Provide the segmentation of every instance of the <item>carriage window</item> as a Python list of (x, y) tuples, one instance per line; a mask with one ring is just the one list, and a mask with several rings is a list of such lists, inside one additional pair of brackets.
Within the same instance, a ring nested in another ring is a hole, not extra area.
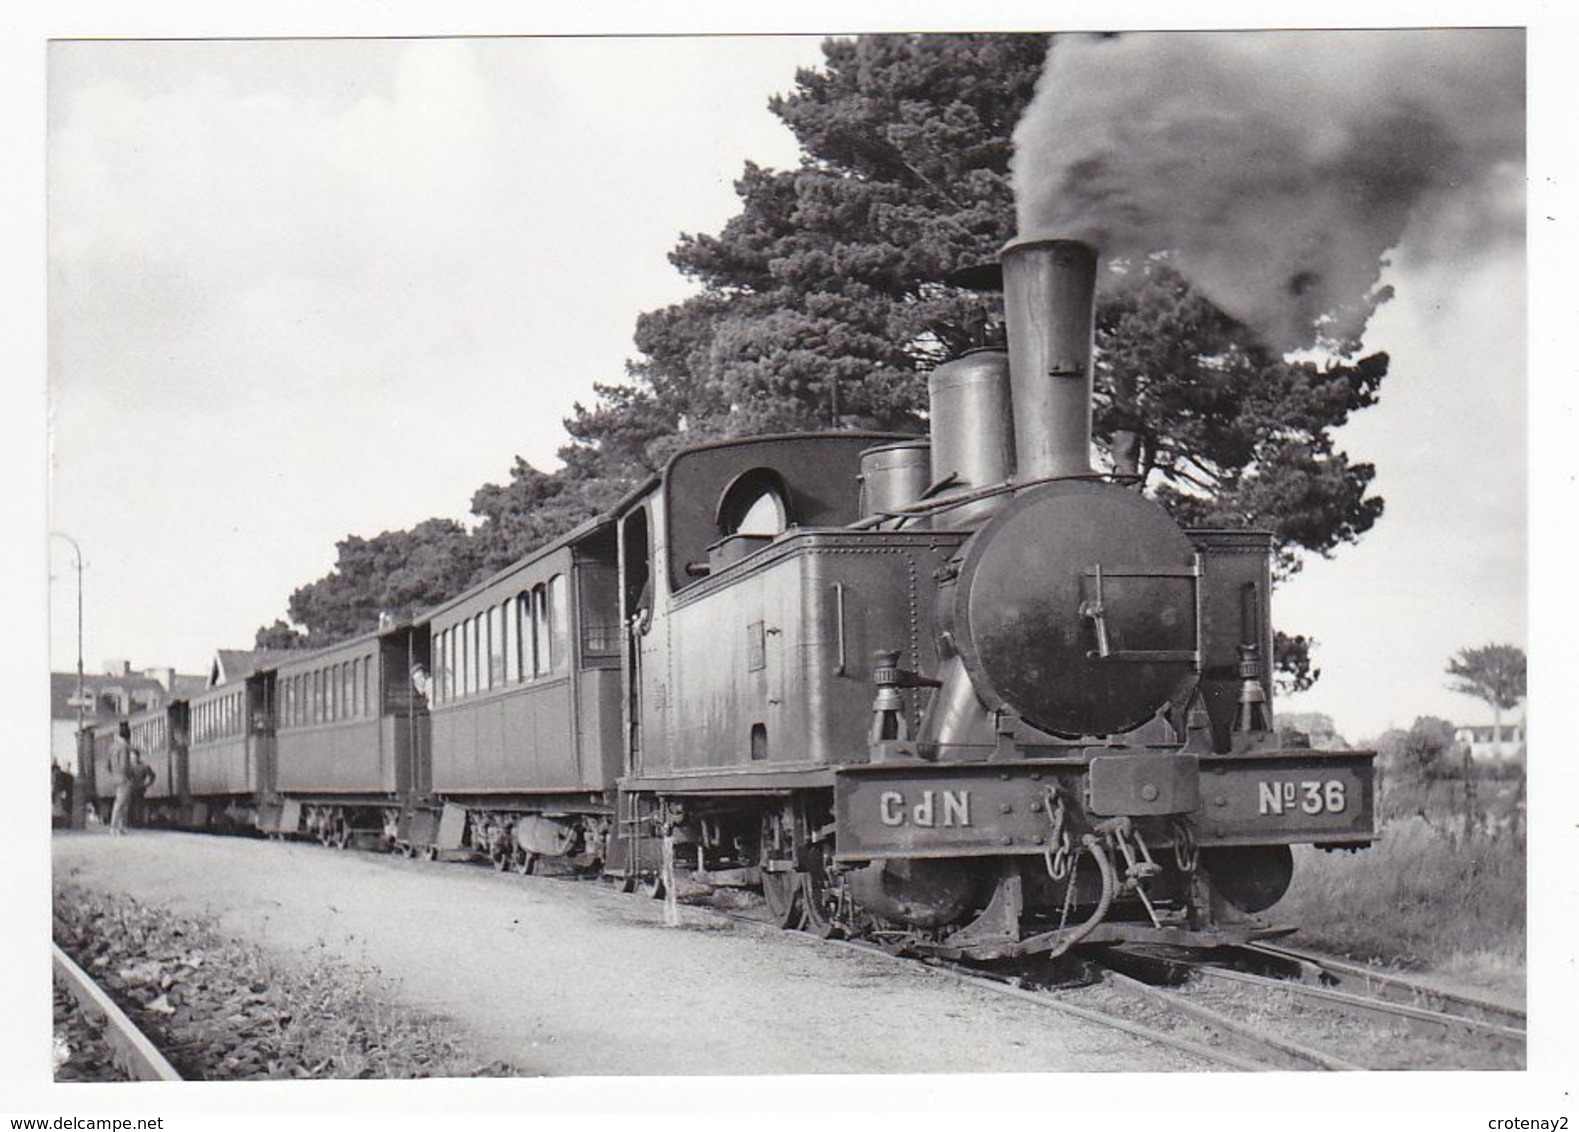
[(487, 655), (486, 631), (483, 613), (475, 614), (472, 620), (472, 647), (469, 659), (474, 674), (472, 688), (473, 693), (483, 691), (487, 688), (485, 667)]
[(362, 683), (362, 708), (364, 716), (376, 715), (371, 694), (371, 674), (373, 667), (373, 656), (363, 657), (361, 673)]
[(527, 590), (515, 598), (515, 608), (521, 622), (521, 680), (531, 680), (537, 673), (537, 628), (532, 621), (532, 590)]
[(488, 612), (489, 634), (489, 678), (491, 687), (501, 686), (505, 680), (505, 650), (504, 613), (505, 607), (502, 603), (489, 608)]
[(552, 658), (548, 602), (546, 587), (540, 584), (532, 590), (534, 628), (535, 632), (535, 660), (534, 671), (537, 676), (547, 674), (551, 668)]
[(492, 633), (493, 625), (491, 609), (477, 615), (479, 676), (478, 681), (478, 688), (480, 692), (489, 690), (492, 686), (493, 671), (492, 666)]
[(520, 678), (519, 614), (517, 602), (512, 598), (506, 600), (500, 608), (501, 618), (504, 630), (503, 658), (504, 662), (504, 679), (507, 684), (517, 682)]
[(589, 564), (578, 569), (580, 596), (578, 614), (583, 662), (592, 657), (617, 656), (620, 643), (617, 604), (617, 573), (611, 564)]
[(569, 603), (566, 597), (567, 587), (564, 574), (556, 574), (549, 580), (547, 595), (550, 630), (550, 651), (551, 667), (557, 670), (562, 669), (568, 656), (567, 642), (568, 638)]

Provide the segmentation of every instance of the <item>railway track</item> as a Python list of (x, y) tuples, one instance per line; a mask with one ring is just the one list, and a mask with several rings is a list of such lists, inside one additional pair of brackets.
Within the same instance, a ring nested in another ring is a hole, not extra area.
[[(1264, 1004), (1270, 991), (1288, 995), (1321, 1011), (1386, 1028), (1401, 1026), (1429, 1038), (1498, 1046), (1522, 1059), (1525, 1046), (1524, 1012), (1510, 1005), (1432, 986), (1420, 980), (1281, 945), (1259, 943), (1221, 950), (1216, 956), (1163, 960), (1167, 973), (1150, 981), (1125, 973), (1110, 962), (1086, 960), (1097, 968), (1102, 1003), (1088, 1006), (1071, 1000), (1081, 994), (1040, 984), (1034, 976), (1001, 973), (953, 962), (902, 955), (871, 942), (828, 940), (833, 944), (909, 966), (919, 965), (960, 982), (1125, 1033), (1218, 1066), (1245, 1071), (1291, 1070), (1352, 1071), (1396, 1067), (1373, 1064), (1346, 1049), (1342, 1054), (1186, 995), (1179, 985), (1187, 980), (1228, 988)], [(688, 910), (778, 932), (770, 919), (704, 904), (686, 903)], [(1230, 963), (1275, 971), (1275, 975), (1235, 969)], [(1171, 1027), (1154, 1022), (1158, 1015), (1173, 1019)]]
[[(1180, 992), (1185, 981), (1253, 994), (1264, 1003), (1267, 991), (1288, 995), (1321, 1011), (1384, 1026), (1402, 1026), (1427, 1037), (1494, 1045), (1524, 1057), (1526, 1015), (1516, 1007), (1436, 987), (1396, 972), (1383, 971), (1283, 945), (1259, 943), (1221, 949), (1209, 957), (1155, 957), (1139, 963), (1141, 978), (1106, 958), (1097, 964), (1104, 1001), (1095, 1006), (1074, 1002), (1070, 992), (1039, 985), (1034, 977), (996, 972), (962, 964), (898, 954), (879, 945), (860, 941), (828, 940), (832, 943), (907, 966), (920, 966), (960, 982), (1125, 1033), (1217, 1066), (1245, 1071), (1286, 1070), (1357, 1071), (1381, 1067), (1318, 1046)], [(769, 918), (686, 901), (689, 912), (743, 923), (776, 934), (781, 930)], [(1111, 958), (1123, 949), (1103, 949), (1100, 953)], [(1170, 1019), (1171, 1026), (1155, 1024), (1159, 1015)], [(577, 879), (574, 875), (544, 879)]]
[(56, 944), (51, 943), (55, 979), (72, 997), (83, 1012), (101, 1026), (103, 1038), (110, 1049), (112, 1060), (134, 1080), (179, 1081), (183, 1078), (153, 1043), (98, 983)]
[(1398, 1017), (1410, 1017), (1422, 1009), (1431, 1024), (1523, 1043), (1527, 1026), (1526, 1010), (1486, 998), (1444, 989), (1395, 971), (1386, 971), (1279, 944), (1250, 943), (1239, 950), (1282, 967), (1286, 976), (1342, 993), (1360, 994), (1372, 1000), (1412, 1009), (1399, 1012)]
[[(920, 968), (988, 993), (1010, 997), (1043, 1009), (1127, 1034), (1152, 1044), (1169, 1048), (1210, 1065), (1242, 1071), (1264, 1071), (1288, 1068), (1359, 1068), (1329, 1058), (1330, 1064), (1320, 1064), (1320, 1052), (1303, 1050), (1298, 1045), (1205, 1011), (1198, 1012), (1192, 1020), (1208, 1040), (1204, 1041), (1112, 1011), (1074, 1003), (1052, 988), (1028, 986), (1019, 977), (991, 972), (948, 961), (924, 959), (899, 954), (870, 942), (832, 939), (821, 942), (885, 960), (908, 969)], [(702, 904), (686, 903), (687, 910), (704, 915), (744, 923), (777, 935), (781, 930), (769, 919)], [(1130, 996), (1144, 1001), (1152, 998), (1155, 989), (1106, 971), (1102, 977)]]
[[(1368, 1028), (1384, 1034), (1405, 1034), (1441, 1049), (1470, 1050), (1494, 1065), (1522, 1067), (1526, 1048), (1525, 1013), (1512, 1005), (1437, 987), (1418, 979), (1279, 944), (1257, 942), (1194, 956), (1148, 954), (1145, 949), (1114, 948), (1103, 954), (1113, 980), (1185, 1012), (1212, 1010), (1210, 1003), (1189, 996), (1186, 988), (1201, 988), (1228, 998), (1257, 1002), (1264, 1012), (1268, 1003), (1283, 1002), (1333, 1026), (1345, 1023), (1356, 1038), (1364, 1038)], [(1343, 1054), (1325, 1053), (1323, 1068), (1400, 1068), (1397, 1064), (1372, 1065), (1355, 1062), (1351, 1047), (1365, 1042), (1346, 1043)]]

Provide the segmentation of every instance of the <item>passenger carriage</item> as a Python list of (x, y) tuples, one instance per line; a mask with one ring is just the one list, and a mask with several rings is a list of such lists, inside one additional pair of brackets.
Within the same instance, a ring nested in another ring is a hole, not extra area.
[(174, 700), (165, 706), (134, 714), (130, 720), (130, 741), (154, 771), (154, 777), (144, 793), (143, 819), (151, 824), (175, 823), (181, 820), (183, 807), (187, 798), (187, 703), (181, 700)]
[(430, 661), (426, 629), (407, 625), (393, 627), (278, 662), (270, 671), (274, 689), (274, 774), (268, 799), (260, 816), (260, 828), (271, 834), (306, 834), (345, 848), (357, 834), (371, 834), (396, 843), (411, 795), (427, 793), (428, 707), (424, 691), (417, 686)]
[(500, 866), (530, 870), (541, 857), (567, 858), (588, 867), (603, 859), (621, 755), (620, 623), (614, 526), (598, 518), (424, 615), (431, 638), (432, 708), (431, 803), (413, 813), (408, 843), (429, 853), (469, 846)]
[(272, 787), (274, 751), (273, 715), (274, 683), (272, 671), (257, 668), (191, 695), (188, 705), (187, 793), (193, 808), (191, 819), (195, 825), (234, 828), (255, 828), (258, 813)]

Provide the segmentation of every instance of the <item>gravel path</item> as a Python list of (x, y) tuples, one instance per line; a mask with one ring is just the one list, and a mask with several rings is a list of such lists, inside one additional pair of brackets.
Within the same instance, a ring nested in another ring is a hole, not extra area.
[(479, 867), (236, 838), (141, 830), (117, 840), (100, 833), (57, 833), (52, 847), (56, 879), (165, 905), (178, 915), (213, 915), (223, 931), (305, 964), (321, 946), (349, 963), (377, 969), (396, 983), (395, 994), (408, 1004), (448, 1016), (482, 1054), (546, 1075), (1166, 1070), (1206, 1068), (1182, 1054), (872, 956), (821, 944), (809, 937), (711, 918), (681, 906), (682, 927), (664, 928), (660, 904), (594, 883), (502, 875)]

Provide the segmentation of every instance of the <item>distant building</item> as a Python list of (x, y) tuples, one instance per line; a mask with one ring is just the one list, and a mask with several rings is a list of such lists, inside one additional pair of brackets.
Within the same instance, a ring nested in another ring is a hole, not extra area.
[[(149, 668), (136, 673), (125, 660), (105, 661), (102, 673), (84, 673), (82, 680), (83, 693), (80, 718), (84, 726), (92, 727), (163, 706), (174, 696), (181, 696), (203, 686), (203, 677), (178, 674), (173, 668)], [(75, 672), (51, 672), (51, 759), (75, 774), (77, 770), (78, 678)]]
[(1501, 763), (1522, 762), (1525, 754), (1526, 733), (1525, 720), (1521, 719), (1502, 723), (1500, 730), (1493, 724), (1462, 725), (1455, 728), (1455, 741), (1461, 751), (1467, 748), (1472, 761), (1483, 763)]

